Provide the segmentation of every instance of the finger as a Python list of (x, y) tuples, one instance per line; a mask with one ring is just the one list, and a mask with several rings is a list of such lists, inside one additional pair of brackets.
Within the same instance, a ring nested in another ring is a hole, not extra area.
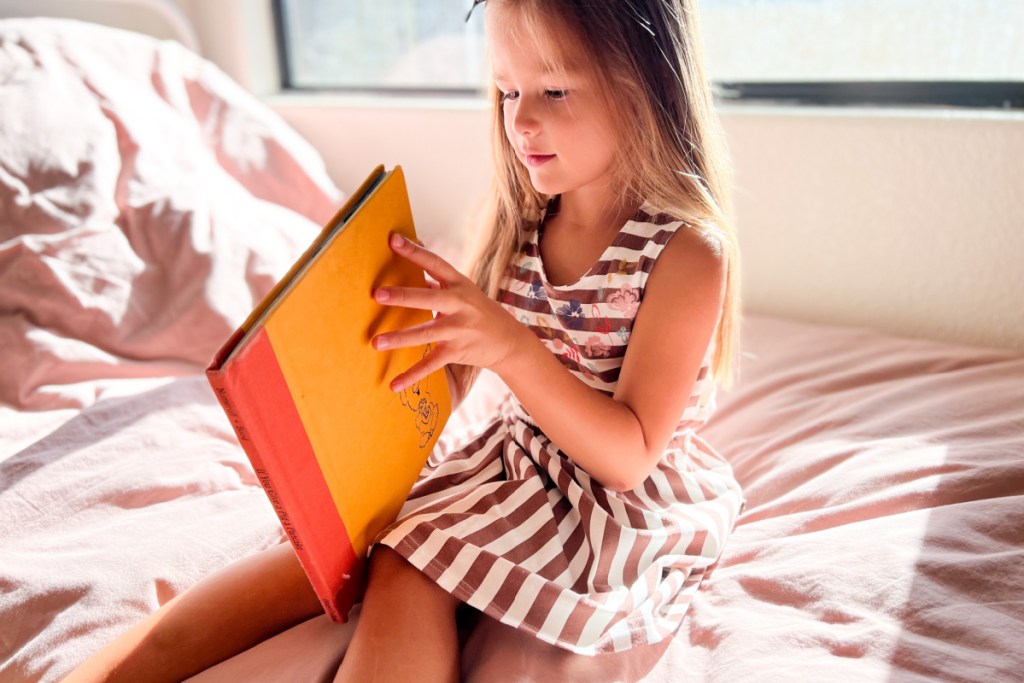
[(457, 305), (447, 290), (441, 289), (414, 287), (379, 287), (373, 291), (374, 300), (384, 305), (434, 311), (442, 313), (451, 313)]
[(453, 337), (452, 332), (446, 324), (447, 318), (436, 318), (422, 324), (397, 331), (379, 334), (372, 339), (372, 345), (377, 350), (384, 350), (422, 346), (427, 344), (448, 341)]
[(446, 354), (443, 348), (438, 346), (407, 370), (394, 378), (389, 385), (393, 392), (400, 392), (405, 388), (427, 377), (434, 372), (443, 368), (447, 365)]
[(418, 245), (398, 233), (392, 233), (390, 239), (390, 245), (395, 252), (419, 266), (442, 284), (455, 282), (463, 277), (459, 271), (438, 255), (425, 247)]

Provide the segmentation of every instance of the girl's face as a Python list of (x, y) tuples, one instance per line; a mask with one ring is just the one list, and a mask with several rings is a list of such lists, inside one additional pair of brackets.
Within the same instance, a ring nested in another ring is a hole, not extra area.
[(487, 26), (495, 84), (501, 93), (505, 134), (520, 161), (527, 167), (534, 189), (548, 195), (577, 193), (590, 199), (605, 200), (610, 192), (610, 173), (616, 151), (615, 127), (601, 94), (581, 59), (562, 61), (554, 58), (562, 54), (574, 54), (573, 50), (556, 51), (545, 49), (549, 43), (542, 37), (529, 35), (528, 29), (520, 23), (514, 9), (488, 7)]

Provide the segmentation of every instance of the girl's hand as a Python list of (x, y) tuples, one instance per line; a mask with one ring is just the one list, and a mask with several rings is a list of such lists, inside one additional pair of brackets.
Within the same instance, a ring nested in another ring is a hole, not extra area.
[(393, 391), (400, 391), (448, 364), (470, 365), (494, 370), (514, 354), (528, 330), (521, 325), (496, 302), (490, 299), (470, 280), (439, 256), (399, 235), (391, 234), (390, 246), (398, 254), (420, 267), (439, 283), (430, 288), (406, 287), (379, 287), (373, 294), (376, 301), (384, 305), (435, 311), (437, 315), (432, 321), (406, 329), (377, 335), (371, 340), (375, 349), (381, 350), (434, 344), (433, 350), (422, 359), (392, 381), (390, 386)]

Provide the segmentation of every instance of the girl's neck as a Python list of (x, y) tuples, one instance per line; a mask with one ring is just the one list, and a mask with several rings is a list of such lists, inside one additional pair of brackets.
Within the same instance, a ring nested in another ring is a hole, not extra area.
[(557, 222), (561, 229), (570, 231), (576, 234), (601, 235), (618, 231), (624, 223), (635, 215), (639, 208), (639, 203), (612, 200), (606, 197), (602, 199), (583, 197), (576, 193), (566, 193), (557, 197), (555, 211), (547, 216), (545, 223)]
[(637, 208), (607, 201), (579, 202), (577, 196), (563, 194), (553, 204), (543, 223), (539, 241), (540, 255), (548, 282), (557, 286), (564, 286), (578, 281), (593, 265), (614, 239), (628, 219), (635, 215)]

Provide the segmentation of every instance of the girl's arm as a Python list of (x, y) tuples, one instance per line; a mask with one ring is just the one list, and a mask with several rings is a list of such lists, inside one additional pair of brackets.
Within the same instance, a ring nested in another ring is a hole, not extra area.
[(666, 246), (647, 281), (643, 305), (637, 315), (614, 397), (608, 397), (586, 385), (567, 370), (529, 329), (513, 319), (500, 305), (484, 296), (474, 284), (433, 253), (404, 240), (391, 242), (396, 251), (421, 267), (443, 284), (440, 289), (381, 288), (375, 296), (380, 303), (436, 310), (439, 314), (432, 322), (406, 330), (376, 336), (373, 343), (379, 349), (436, 342), (438, 348), (391, 383), (396, 391), (446, 364), (457, 363), (490, 368), (505, 381), (541, 429), (559, 448), (607, 488), (620, 491), (635, 488), (652, 472), (667, 445), (684, 410), (719, 315), (724, 289), (726, 265), (715, 241), (681, 228)]

